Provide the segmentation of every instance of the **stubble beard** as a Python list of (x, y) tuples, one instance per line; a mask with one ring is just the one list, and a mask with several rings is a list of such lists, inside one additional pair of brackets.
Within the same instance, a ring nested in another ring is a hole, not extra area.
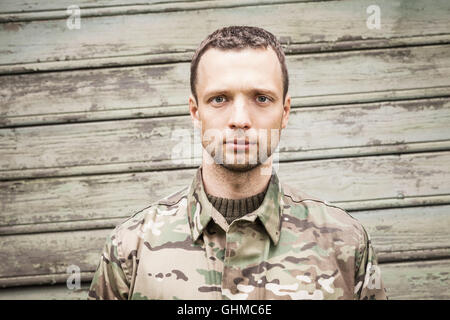
[(219, 163), (219, 165), (228, 170), (233, 172), (237, 172), (241, 173), (250, 171), (260, 166), (262, 163), (258, 160), (256, 164), (231, 164)]
[[(279, 142), (278, 140), (273, 148), (267, 145), (263, 146), (266, 148), (266, 152), (261, 155), (260, 152), (260, 147), (259, 142), (256, 146), (256, 161), (249, 162), (249, 157), (250, 149), (248, 152), (244, 151), (245, 152), (234, 151), (232, 158), (235, 161), (232, 163), (225, 161), (224, 156), (225, 152), (227, 152), (226, 147), (221, 142), (219, 146), (217, 144), (212, 150), (208, 150), (206, 141), (202, 141), (203, 148), (205, 149), (212, 158), (216, 164), (232, 172), (238, 173), (242, 173), (250, 171), (255, 169), (259, 167), (267, 161), (271, 157)], [(237, 153), (244, 153), (245, 160), (244, 163), (236, 163), (236, 157)], [(216, 150), (220, 150), (220, 152), (216, 154)], [(271, 142), (268, 144), (272, 144), (272, 140)], [(227, 154), (227, 159), (229, 158)], [(218, 148), (222, 147), (222, 149)], [(228, 153), (231, 154), (231, 152)]]

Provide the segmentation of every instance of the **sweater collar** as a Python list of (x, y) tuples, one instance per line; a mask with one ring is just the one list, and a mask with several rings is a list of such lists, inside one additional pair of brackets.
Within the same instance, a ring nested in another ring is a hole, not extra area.
[[(194, 242), (198, 239), (212, 218), (221, 225), (224, 219), (220, 213), (215, 209), (209, 201), (205, 192), (202, 177), (202, 166), (200, 166), (195, 175), (188, 192), (187, 205), (189, 224), (192, 238)], [(272, 172), (268, 187), (263, 201), (259, 207), (254, 211), (238, 219), (254, 222), (258, 218), (261, 222), (275, 245), (277, 245), (280, 237), (281, 219), (283, 207), (282, 200), (282, 188), (278, 176), (272, 167)]]

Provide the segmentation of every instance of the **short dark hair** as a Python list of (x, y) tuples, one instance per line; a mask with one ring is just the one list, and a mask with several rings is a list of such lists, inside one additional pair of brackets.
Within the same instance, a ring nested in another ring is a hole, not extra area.
[(196, 89), (197, 71), (199, 62), (202, 55), (210, 48), (226, 49), (265, 48), (269, 46), (274, 50), (278, 57), (282, 71), (283, 89), (283, 104), (287, 93), (289, 84), (288, 72), (285, 61), (285, 55), (280, 43), (273, 34), (259, 27), (245, 26), (228, 26), (217, 30), (210, 34), (207, 38), (203, 40), (193, 56), (190, 69), (190, 80), (191, 92), (198, 103)]

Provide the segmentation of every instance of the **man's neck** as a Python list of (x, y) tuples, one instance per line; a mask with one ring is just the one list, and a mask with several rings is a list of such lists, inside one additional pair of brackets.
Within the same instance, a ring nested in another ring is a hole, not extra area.
[(208, 163), (203, 160), (202, 167), (202, 175), (205, 192), (216, 197), (231, 199), (239, 199), (246, 198), (265, 191), (271, 177), (270, 173), (272, 169), (272, 161), (269, 161), (246, 172), (238, 172), (227, 169), (222, 166), (215, 163)]

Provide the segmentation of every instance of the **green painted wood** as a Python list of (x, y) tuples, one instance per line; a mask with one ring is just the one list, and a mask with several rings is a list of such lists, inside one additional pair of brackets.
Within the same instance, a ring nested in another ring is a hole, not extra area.
[[(351, 215), (362, 223), (366, 228), (377, 248), (385, 253), (403, 250), (406, 251), (411, 250), (441, 248), (450, 248), (450, 235), (447, 230), (450, 230), (450, 205), (439, 205), (437, 206), (425, 206), (419, 207), (399, 208), (372, 210), (366, 210), (351, 212)], [(418, 243), (420, 243), (420, 247), (416, 248)]]
[(421, 299), (443, 299), (447, 300), (450, 299), (450, 260), (437, 260), (435, 261), (422, 261), (405, 263), (387, 264), (381, 266), (381, 273), (387, 289), (388, 298), (398, 300)]
[[(125, 217), (132, 211), (139, 209), (189, 184), (196, 169), (183, 170), (153, 171), (148, 172), (99, 175), (11, 181), (0, 182), (0, 198), (2, 205), (2, 212), (0, 216), (0, 225), (4, 226), (53, 222)], [(397, 201), (397, 206), (407, 203), (410, 198), (448, 195), (450, 188), (450, 152), (434, 152), (411, 154), (331, 159), (282, 163), (279, 166), (279, 175), (283, 181), (305, 192), (331, 202), (342, 202), (351, 207), (352, 203), (371, 200), (375, 201), (388, 199)]]
[[(0, 80), (0, 94), (5, 98), (0, 101), (0, 125), (5, 126), (58, 122), (71, 122), (133, 117), (188, 114), (189, 80), (189, 62), (137, 67), (114, 68), (2, 76)], [(302, 106), (353, 103), (363, 101), (422, 98), (439, 95), (447, 96), (450, 85), (450, 46), (446, 45), (430, 46), (300, 55), (289, 56), (287, 60), (290, 77), (289, 93), (293, 100), (293, 104)]]
[[(66, 232), (58, 232), (26, 235), (4, 236), (0, 237), (0, 242), (2, 249), (0, 255), (2, 262), (0, 265), (0, 278), (5, 278), (0, 281), (0, 287), (12, 284), (8, 277), (25, 277), (24, 281), (28, 284), (35, 282), (42, 283), (44, 277), (49, 283), (65, 281), (70, 273), (67, 273), (68, 267), (73, 265), (79, 267), (82, 272), (95, 271), (97, 264), (100, 260), (102, 249), (107, 236), (111, 231), (110, 229), (101, 229), (97, 230)], [(55, 279), (48, 278), (47, 275), (64, 275)], [(31, 276), (40, 276), (33, 279), (25, 278)]]
[[(200, 10), (195, 10), (203, 1), (186, 6), (184, 11), (162, 12), (82, 18), (81, 29), (71, 30), (67, 27), (65, 19), (3, 23), (0, 29), (0, 37), (7, 50), (0, 51), (0, 64), (7, 64), (100, 58), (115, 56), (139, 55), (151, 53), (192, 51), (206, 35), (223, 26), (235, 24), (256, 25), (267, 29), (275, 34), (286, 43), (322, 43), (355, 40), (387, 39), (422, 36), (424, 40), (428, 36), (448, 34), (450, 5), (447, 0), (435, 0), (431, 7), (426, 0), (417, 1), (399, 0), (380, 0), (376, 3), (382, 9), (382, 29), (369, 29), (366, 24), (368, 6), (374, 3), (370, 0), (361, 1), (320, 1), (278, 4), (258, 6), (254, 0), (251, 6), (237, 7), (240, 1), (234, 1), (230, 8), (217, 8), (213, 10), (207, 10), (211, 5), (206, 5)], [(283, 17), (283, 23), (279, 23), (274, 17)], [(228, 1), (222, 1), (224, 7)]]
[[(85, 299), (88, 282), (79, 291), (70, 291), (63, 285), (45, 285), (65, 282), (67, 265), (76, 264), (82, 268), (84, 281), (89, 281), (100, 255), (100, 250), (111, 227), (133, 212), (189, 183), (194, 170), (129, 172), (139, 170), (158, 170), (176, 167), (170, 160), (177, 141), (170, 137), (176, 129), (192, 130), (188, 116), (157, 118), (164, 115), (187, 115), (189, 60), (194, 49), (206, 35), (222, 25), (245, 24), (262, 26), (273, 32), (285, 46), (290, 73), (294, 110), (280, 147), (282, 160), (296, 161), (281, 164), (280, 178), (300, 189), (351, 209), (360, 209), (350, 213), (366, 225), (382, 262), (429, 260), (382, 264), (382, 270), (390, 299), (449, 299), (448, 260), (435, 260), (449, 257), (450, 198), (450, 155), (449, 151), (389, 156), (385, 153), (449, 150), (449, 98), (420, 99), (416, 98), (449, 97), (449, 1), (435, 1), (432, 7), (424, 1), (378, 1), (382, 11), (382, 30), (370, 30), (365, 26), (366, 9), (371, 1), (341, 1), (274, 4), (236, 1), (197, 1), (167, 4), (136, 0), (121, 7), (122, 1), (96, 2), (94, 8), (85, 10), (81, 30), (68, 30), (65, 19), (65, 2), (4, 0), (0, 6), (0, 13), (13, 12), (18, 14), (0, 14), (0, 21), (17, 18), (20, 22), (1, 23), (0, 74), (32, 71), (86, 69), (74, 71), (0, 76), (0, 125), (7, 126), (154, 117), (149, 119), (7, 129), (0, 129), (0, 177), (4, 179), (81, 175), (77, 177), (62, 177), (0, 182), (0, 248), (0, 286), (20, 286), (0, 290), (0, 298)], [(404, 46), (409, 47), (300, 55), (296, 53)], [(272, 16), (284, 16), (283, 24), (273, 22)], [(377, 100), (412, 100), (362, 104)], [(356, 155), (374, 155), (370, 157), (334, 159)], [(82, 8), (93, 6), (92, 2), (80, 1)], [(121, 68), (89, 69), (103, 66), (125, 66)], [(150, 65), (158, 62), (173, 62), (165, 65)], [(204, 21), (221, 21), (214, 26)], [(405, 207), (418, 204), (434, 206)], [(298, 161), (323, 158), (328, 160)]]
[[(0, 13), (17, 12), (31, 12), (36, 11), (59, 10), (63, 10), (72, 5), (76, 5), (83, 9), (83, 8), (98, 7), (122, 6), (126, 5), (129, 6), (133, 5), (154, 4), (166, 1), (164, 0), (94, 0), (96, 1), (88, 0), (79, 0), (75, 2), (70, 0), (50, 1), (52, 0), (3, 0), (0, 9)], [(172, 0), (173, 2), (182, 1), (187, 1), (185, 0)]]
[(62, 284), (39, 286), (30, 286), (16, 287), (6, 288), (0, 289), (0, 300), (83, 300), (87, 299), (88, 290), (89, 288), (90, 282), (86, 282), (81, 284), (81, 288), (72, 290), (67, 288), (67, 286)]
[[(253, 5), (292, 2), (285, 0), (169, 0), (107, 0), (79, 0), (75, 3), (84, 11), (96, 9), (102, 13), (110, 13), (113, 9), (117, 10), (122, 9), (123, 14), (150, 11), (152, 12), (157, 10), (162, 12), (172, 10), (185, 10), (188, 8), (203, 8), (207, 5), (213, 8), (219, 7)], [(74, 5), (74, 1), (66, 0), (55, 1), (47, 0), (32, 1), (28, 0), (4, 0), (0, 8), (0, 13), (27, 13), (32, 16), (37, 16), (40, 11), (48, 12), (49, 11), (63, 11), (71, 5)], [(305, 2), (310, 0), (297, 0), (297, 2)]]

